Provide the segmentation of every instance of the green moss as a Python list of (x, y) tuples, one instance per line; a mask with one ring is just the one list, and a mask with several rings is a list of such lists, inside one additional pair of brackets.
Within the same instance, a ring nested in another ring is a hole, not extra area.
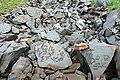
[(22, 5), (26, 4), (28, 1), (29, 0), (0, 0), (0, 13), (6, 13), (15, 8), (17, 8), (21, 6)]

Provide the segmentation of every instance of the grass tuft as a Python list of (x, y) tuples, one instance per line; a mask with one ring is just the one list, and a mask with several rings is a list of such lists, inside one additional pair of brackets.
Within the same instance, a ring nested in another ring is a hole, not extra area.
[(0, 13), (6, 13), (12, 10), (12, 9), (20, 7), (20, 6), (25, 4), (29, 1), (27, 0), (0, 0)]

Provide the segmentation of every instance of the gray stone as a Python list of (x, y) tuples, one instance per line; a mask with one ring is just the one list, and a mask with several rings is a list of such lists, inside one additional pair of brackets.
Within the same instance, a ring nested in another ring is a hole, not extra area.
[(22, 14), (23, 14), (22, 9), (20, 8), (16, 9), (11, 11), (11, 15), (14, 17), (19, 15)]
[(46, 39), (53, 41), (58, 41), (56, 42), (60, 41), (61, 38), (60, 37), (59, 33), (58, 33), (54, 30), (50, 31), (49, 30), (45, 36)]
[(103, 23), (102, 22), (101, 18), (95, 17), (95, 25), (97, 29), (102, 26)]
[[(5, 52), (3, 55), (5, 56), (3, 57), (2, 58), (2, 64), (0, 65), (0, 69), (1, 73), (5, 72), (5, 71), (7, 68), (9, 72), (10, 69), (19, 57), (22, 53), (23, 55), (23, 51), (24, 52), (30, 47), (25, 43), (20, 43), (18, 44), (17, 42), (15, 46), (13, 46), (13, 51), (12, 51), (8, 53)], [(11, 62), (12, 62), (12, 63), (11, 64)], [(10, 68), (10, 66), (11, 66), (11, 67)]]
[(14, 27), (12, 27), (12, 31), (14, 34), (18, 34), (20, 32), (18, 28)]
[(42, 10), (36, 7), (27, 7), (26, 10), (29, 15), (36, 18), (41, 16), (42, 12), (43, 14)]
[(107, 6), (107, 0), (97, 0), (96, 3), (97, 6), (100, 7), (106, 8)]
[(112, 34), (112, 30), (108, 29), (106, 29), (104, 33), (105, 37), (109, 37), (112, 36), (113, 32)]
[(8, 48), (11, 43), (12, 42), (4, 42), (0, 48), (0, 52), (2, 53)]
[(69, 54), (67, 52), (66, 53), (64, 49), (68, 46), (68, 43), (64, 43), (64, 44), (59, 43), (55, 44), (56, 43), (41, 42), (37, 42), (33, 44), (33, 48), (35, 51), (35, 53), (37, 57), (37, 61), (39, 66), (42, 67), (46, 67), (54, 69), (64, 69), (71, 65), (72, 64)]
[(81, 31), (84, 26), (85, 28), (84, 20), (83, 19), (79, 19), (76, 23), (77, 27), (81, 29)]
[(13, 23), (16, 24), (21, 24), (27, 22), (29, 19), (30, 18), (29, 15), (18, 15), (20, 16), (15, 16), (17, 17), (13, 18)]
[(45, 28), (34, 28), (30, 30), (34, 33), (38, 33), (45, 32), (44, 29)]
[(13, 72), (14, 70), (23, 71), (25, 73), (31, 72), (32, 68), (32, 66), (28, 58), (22, 57), (21, 56), (13, 66), (12, 68)]
[(34, 18), (30, 18), (26, 23), (26, 24), (30, 29), (35, 28), (35, 22)]
[(103, 25), (103, 28), (111, 28), (109, 29), (113, 28), (113, 27), (115, 24), (117, 18), (117, 14), (118, 14), (117, 10), (113, 11), (111, 11), (107, 16), (106, 21)]
[(108, 43), (113, 44), (115, 44), (116, 40), (116, 39), (115, 35), (113, 35), (109, 37), (105, 37), (108, 42)]
[(90, 42), (89, 41), (89, 45), (90, 51), (87, 52), (86, 50), (84, 54), (84, 52), (82, 53), (86, 59), (92, 72), (94, 79), (98, 78), (99, 76), (100, 78), (101, 73), (102, 75), (104, 71), (105, 71), (113, 57), (116, 49), (116, 47), (112, 45), (107, 44), (103, 42), (101, 43), (97, 40), (96, 39), (94, 40)]
[(11, 29), (11, 24), (4, 23), (0, 22), (0, 33), (6, 33), (10, 31)]

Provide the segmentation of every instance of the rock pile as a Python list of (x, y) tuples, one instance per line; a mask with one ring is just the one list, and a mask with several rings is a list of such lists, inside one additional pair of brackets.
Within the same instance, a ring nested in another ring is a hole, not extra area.
[(119, 19), (120, 12), (119, 10), (109, 11), (107, 9), (98, 7), (96, 8), (92, 5), (90, 0), (34, 0), (29, 3), (29, 4), (25, 6), (12, 11), (10, 13), (0, 16), (0, 79), (17, 80), (99, 80), (97, 79), (105, 80), (109, 80), (113, 78), (120, 78), (120, 66), (119, 62), (120, 50), (120, 17)]

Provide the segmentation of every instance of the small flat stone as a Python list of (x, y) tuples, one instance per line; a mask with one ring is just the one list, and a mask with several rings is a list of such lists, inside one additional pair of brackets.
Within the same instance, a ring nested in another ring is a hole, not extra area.
[(0, 33), (6, 33), (10, 31), (11, 29), (11, 25), (6, 23), (0, 23)]
[(34, 18), (29, 18), (29, 19), (26, 23), (26, 24), (30, 29), (35, 28), (35, 22)]
[(13, 23), (16, 24), (21, 24), (27, 22), (30, 17), (28, 16), (30, 15), (18, 15), (20, 16), (15, 16), (17, 17), (13, 18)]
[(26, 10), (29, 15), (36, 18), (41, 16), (42, 12), (43, 13), (41, 9), (34, 7), (27, 7)]
[(58, 41), (56, 42), (60, 41), (60, 35), (54, 30), (50, 31), (49, 30), (45, 36), (46, 39), (53, 41)]
[(14, 27), (12, 27), (12, 31), (14, 34), (18, 34), (20, 32), (18, 28)]

